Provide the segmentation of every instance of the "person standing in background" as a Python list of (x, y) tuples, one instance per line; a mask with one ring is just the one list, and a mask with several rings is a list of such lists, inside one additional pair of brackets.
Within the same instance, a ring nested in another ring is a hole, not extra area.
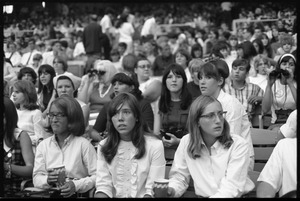
[(93, 65), (96, 60), (101, 59), (101, 56), (103, 56), (103, 45), (104, 35), (102, 31), (101, 27), (97, 22), (97, 15), (90, 15), (90, 24), (89, 24), (84, 28), (82, 41), (84, 46), (85, 51), (87, 56), (87, 61), (85, 69), (85, 73), (92, 68), (93, 68)]

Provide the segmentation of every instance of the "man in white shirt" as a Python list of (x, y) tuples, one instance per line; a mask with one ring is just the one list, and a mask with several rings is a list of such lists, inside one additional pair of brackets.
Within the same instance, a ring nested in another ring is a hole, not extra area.
[(23, 55), (21, 59), (20, 65), (29, 67), (33, 67), (33, 58), (36, 53), (42, 54), (37, 50), (36, 49), (35, 45), (35, 41), (32, 37), (28, 42), (28, 46), (29, 52), (28, 52), (24, 54)]
[(6, 52), (5, 53), (5, 57), (9, 59), (11, 62), (13, 67), (18, 66), (18, 65), (21, 61), (22, 56), (21, 55), (17, 50), (16, 47), (17, 47), (15, 43), (13, 42), (9, 42), (8, 44), (7, 42), (7, 47), (8, 51)]
[(42, 65), (43, 64), (47, 64), (51, 66), (53, 66), (53, 61), (55, 57), (56, 56), (60, 55), (61, 57), (60, 53), (62, 52), (61, 42), (57, 40), (52, 43), (52, 51), (46, 52), (42, 55), (43, 57)]
[(102, 18), (100, 22), (100, 25), (102, 29), (102, 33), (106, 34), (108, 37), (110, 41), (110, 44), (114, 44), (112, 43), (113, 41), (113, 30), (112, 30), (114, 27), (112, 23), (114, 16), (115, 12), (112, 8), (108, 7), (107, 9), (106, 7), (105, 14)]
[(145, 21), (141, 31), (141, 37), (146, 37), (148, 35), (153, 35), (155, 40), (157, 38), (156, 33), (157, 25), (161, 23), (162, 23), (165, 12), (162, 10), (157, 10), (153, 12), (153, 17), (150, 18)]

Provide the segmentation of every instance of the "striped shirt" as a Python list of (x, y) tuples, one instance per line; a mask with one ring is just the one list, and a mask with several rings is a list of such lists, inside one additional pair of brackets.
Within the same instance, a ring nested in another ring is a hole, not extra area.
[(231, 80), (231, 84), (226, 83), (224, 87), (223, 88), (224, 92), (225, 92), (235, 97), (241, 102), (249, 116), (251, 116), (251, 113), (254, 112), (255, 106), (254, 104), (250, 104), (248, 101), (249, 97), (254, 96), (259, 96), (263, 97), (263, 91), (258, 85), (251, 83), (245, 83), (244, 87), (243, 87), (239, 89), (235, 89), (233, 86), (232, 82)]

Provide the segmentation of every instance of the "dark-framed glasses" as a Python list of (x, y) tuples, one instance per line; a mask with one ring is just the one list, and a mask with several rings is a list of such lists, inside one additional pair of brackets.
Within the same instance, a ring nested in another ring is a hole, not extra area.
[(67, 116), (63, 113), (47, 113), (48, 118), (52, 120), (55, 116), (57, 119), (62, 119), (60, 118)]

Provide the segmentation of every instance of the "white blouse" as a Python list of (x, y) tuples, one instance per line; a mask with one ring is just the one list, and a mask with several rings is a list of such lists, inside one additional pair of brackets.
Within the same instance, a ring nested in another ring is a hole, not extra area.
[(189, 156), (187, 150), (190, 139), (190, 134), (187, 134), (182, 138), (176, 151), (172, 167), (169, 174), (169, 187), (175, 188), (175, 197), (180, 197), (186, 190), (189, 184), (190, 176), (193, 178), (195, 191), (196, 195), (204, 197), (227, 198), (239, 197), (250, 191), (254, 188), (254, 184), (247, 174), (250, 160), (249, 155), (249, 147), (246, 141), (241, 137), (237, 135), (231, 135), (234, 142), (229, 149), (224, 148), (222, 144), (218, 141), (215, 142), (211, 148), (211, 156), (206, 146), (203, 142), (202, 144), (201, 157), (194, 159)]
[(134, 158), (137, 150), (134, 146), (131, 141), (120, 141), (117, 152), (110, 164), (107, 163), (101, 151), (101, 148), (106, 140), (102, 140), (99, 144), (97, 150), (97, 165), (96, 188), (96, 192), (102, 192), (110, 197), (123, 198), (127, 198), (131, 197), (136, 198), (142, 198), (146, 194), (152, 195), (152, 188), (155, 179), (165, 178), (165, 161), (163, 144), (160, 140), (150, 136), (145, 136), (146, 144), (146, 151), (144, 156), (138, 160)]

